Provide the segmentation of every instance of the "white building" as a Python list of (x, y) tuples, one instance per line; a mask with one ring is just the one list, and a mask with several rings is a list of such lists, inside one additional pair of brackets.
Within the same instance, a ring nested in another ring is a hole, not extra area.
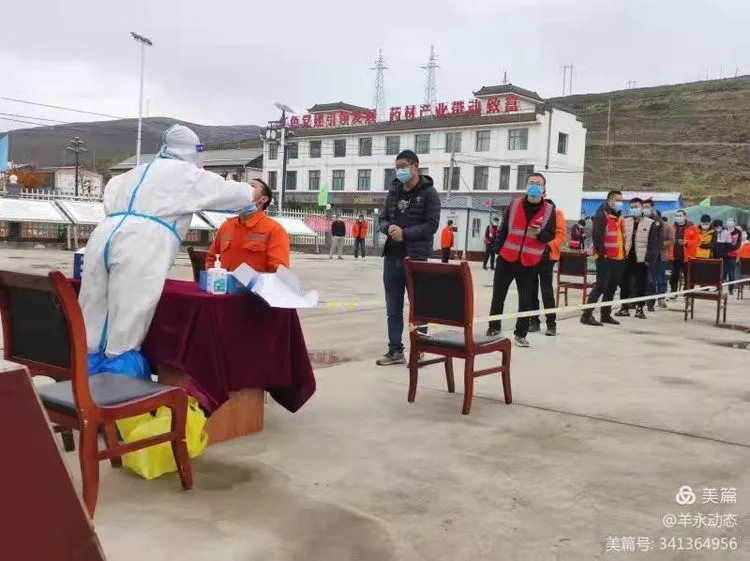
[[(369, 209), (381, 204), (393, 179), (395, 157), (401, 149), (413, 149), (419, 156), (422, 173), (431, 176), (439, 193), (447, 196), (452, 150), (456, 153), (451, 190), (452, 194), (471, 194), (497, 207), (507, 206), (512, 198), (525, 192), (526, 177), (535, 170), (546, 175), (548, 195), (569, 217), (580, 215), (586, 130), (572, 113), (543, 100), (534, 92), (508, 84), (482, 88), (468, 101), (391, 108), (388, 121), (376, 122), (374, 111), (341, 102), (314, 105), (307, 115), (290, 119), (293, 135), (289, 142), (284, 204), (315, 205), (321, 185), (329, 185), (329, 203), (340, 209)], [(264, 141), (264, 177), (278, 195), (282, 165), (279, 143)]]
[[(103, 176), (96, 172), (79, 167), (78, 176), (78, 196), (84, 198), (88, 198), (100, 200), (103, 194)], [(59, 167), (54, 172), (54, 191), (55, 195), (65, 197), (73, 197), (76, 193), (76, 176), (75, 167)]]

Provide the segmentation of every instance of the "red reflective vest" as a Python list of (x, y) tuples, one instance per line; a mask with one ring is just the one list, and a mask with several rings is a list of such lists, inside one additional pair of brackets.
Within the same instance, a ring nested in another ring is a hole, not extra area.
[(606, 213), (606, 222), (604, 240), (605, 255), (611, 259), (621, 260), (624, 259), (623, 221), (621, 217)]
[(546, 226), (554, 211), (553, 205), (545, 201), (529, 223), (526, 218), (526, 214), (523, 208), (523, 198), (516, 198), (511, 204), (508, 217), (508, 234), (499, 255), (506, 261), (513, 262), (520, 260), (522, 266), (531, 267), (536, 266), (541, 260), (547, 244), (541, 242), (535, 237), (527, 236), (527, 228), (532, 224), (538, 225), (542, 229)]

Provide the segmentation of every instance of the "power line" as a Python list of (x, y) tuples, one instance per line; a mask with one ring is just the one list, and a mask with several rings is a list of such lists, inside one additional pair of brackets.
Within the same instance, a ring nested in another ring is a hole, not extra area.
[(14, 98), (0, 97), (0, 100), (37, 106), (85, 114), (96, 116), (120, 119), (127, 119), (124, 117), (106, 114), (83, 110), (60, 106), (46, 104), (19, 99)]

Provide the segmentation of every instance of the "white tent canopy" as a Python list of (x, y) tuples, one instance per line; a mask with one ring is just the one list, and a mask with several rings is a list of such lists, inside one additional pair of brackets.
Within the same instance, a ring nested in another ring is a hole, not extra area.
[[(99, 202), (57, 201), (60, 206), (71, 218), (76, 225), (95, 225), (104, 220), (105, 216), (103, 204)], [(200, 216), (193, 214), (190, 227), (191, 230), (213, 230), (212, 226), (207, 224)]]
[[(282, 226), (289, 235), (295, 235), (314, 236), (317, 234), (300, 219), (284, 217), (271, 217), (275, 220)], [(237, 214), (226, 213), (211, 211), (205, 211), (201, 213), (204, 219), (217, 230), (227, 219), (235, 217)]]
[(70, 224), (70, 220), (66, 216), (52, 201), (44, 200), (37, 200), (6, 198), (0, 198), (0, 220), (10, 222), (35, 222), (57, 224)]

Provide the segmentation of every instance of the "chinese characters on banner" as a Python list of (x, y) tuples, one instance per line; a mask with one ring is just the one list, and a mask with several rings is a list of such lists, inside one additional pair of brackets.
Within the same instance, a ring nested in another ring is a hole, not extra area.
[[(388, 115), (388, 121), (412, 120), (429, 117), (443, 118), (467, 115), (489, 115), (520, 112), (519, 97), (513, 94), (501, 97), (494, 97), (487, 99), (484, 111), (480, 99), (474, 99), (468, 102), (460, 100), (454, 101), (449, 104), (441, 102), (434, 105), (426, 104), (389, 108)], [(301, 117), (293, 116), (289, 119), (291, 128), (328, 128), (375, 124), (377, 120), (377, 115), (374, 109), (363, 111), (338, 111), (323, 113), (307, 114)]]

